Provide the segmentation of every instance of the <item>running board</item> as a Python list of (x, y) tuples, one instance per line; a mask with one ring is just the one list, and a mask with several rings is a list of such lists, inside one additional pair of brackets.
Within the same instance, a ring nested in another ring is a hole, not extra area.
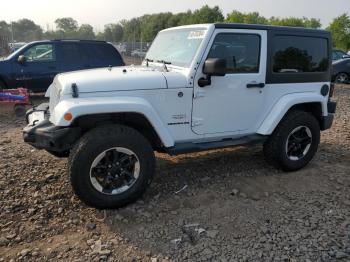
[(252, 144), (258, 144), (264, 142), (267, 138), (267, 136), (257, 135), (250, 135), (252, 136), (247, 136), (239, 138), (233, 139), (225, 139), (218, 141), (211, 142), (195, 143), (190, 142), (184, 143), (175, 144), (175, 146), (170, 148), (166, 149), (168, 154), (173, 155), (178, 155), (182, 154), (198, 152), (203, 151), (214, 149), (218, 149), (237, 146)]

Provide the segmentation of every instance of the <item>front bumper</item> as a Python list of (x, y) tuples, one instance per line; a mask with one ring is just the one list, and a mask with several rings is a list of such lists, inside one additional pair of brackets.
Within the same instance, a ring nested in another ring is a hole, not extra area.
[(328, 109), (328, 114), (327, 116), (323, 116), (321, 126), (321, 130), (325, 130), (330, 129), (332, 125), (334, 120), (334, 116), (336, 111), (337, 103), (335, 102), (329, 101), (327, 105)]
[[(38, 149), (45, 149), (49, 151), (58, 152), (65, 152), (71, 149), (75, 141), (80, 137), (81, 133), (81, 129), (78, 127), (59, 127), (54, 125), (49, 121), (47, 109), (46, 108), (45, 115), (45, 120), (35, 123), (32, 125), (27, 125), (23, 130), (23, 136), (24, 142), (28, 143)], [(46, 107), (42, 105), (32, 109), (27, 112), (27, 120), (29, 115), (36, 111), (42, 111)]]

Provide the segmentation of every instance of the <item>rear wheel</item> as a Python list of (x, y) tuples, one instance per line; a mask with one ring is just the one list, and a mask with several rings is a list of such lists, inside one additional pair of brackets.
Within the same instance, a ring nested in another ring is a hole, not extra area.
[(23, 105), (15, 105), (14, 110), (16, 117), (21, 117), (25, 116), (26, 112), (26, 107)]
[(144, 192), (152, 180), (155, 169), (155, 159), (153, 150), (149, 142), (137, 131), (127, 126), (115, 125), (97, 128), (84, 135), (77, 143), (72, 150), (69, 159), (69, 171), (72, 185), (74, 190), (80, 199), (88, 205), (94, 207), (102, 209), (122, 207), (137, 200)]
[(291, 111), (281, 122), (273, 133), (264, 144), (264, 154), (267, 161), (269, 163), (276, 167), (285, 171), (295, 171), (300, 169), (307, 165), (312, 159), (317, 151), (320, 140), (320, 128), (317, 119), (312, 115), (306, 112), (300, 111)]

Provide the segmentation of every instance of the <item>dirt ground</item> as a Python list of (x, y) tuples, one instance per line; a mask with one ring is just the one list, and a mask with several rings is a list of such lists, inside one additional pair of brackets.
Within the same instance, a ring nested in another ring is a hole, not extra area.
[(22, 142), (21, 128), (25, 125), (23, 118), (14, 120), (12, 113), (2, 114), (0, 120), (0, 261), (212, 261), (350, 261), (350, 86), (337, 86), (334, 99), (338, 102), (337, 115), (332, 129), (323, 133), (320, 147), (316, 157), (307, 168), (295, 173), (283, 173), (265, 164), (260, 146), (246, 148), (242, 147), (173, 157), (157, 154), (157, 173), (154, 181), (142, 200), (123, 209), (111, 211), (100, 211), (86, 207), (73, 194), (67, 175), (66, 160), (56, 158), (43, 151), (38, 151)]

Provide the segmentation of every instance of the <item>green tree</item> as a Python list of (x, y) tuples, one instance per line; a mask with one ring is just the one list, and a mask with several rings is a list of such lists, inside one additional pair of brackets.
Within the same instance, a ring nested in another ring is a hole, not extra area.
[(141, 30), (141, 37), (143, 41), (151, 41), (154, 39), (158, 32), (166, 28), (173, 26), (169, 23), (174, 22), (170, 19), (174, 16), (173, 15), (172, 13), (159, 13), (161, 14), (147, 15), (143, 16), (140, 18)]
[(0, 36), (5, 36), (9, 37), (11, 33), (10, 29), (10, 25), (8, 24), (4, 21), (0, 21)]
[(105, 25), (104, 31), (103, 35), (104, 35), (103, 39), (107, 41), (114, 42), (120, 42), (123, 38), (123, 27), (119, 24), (107, 24), (109, 25)]
[(72, 18), (68, 17), (64, 18), (59, 18), (55, 20), (55, 23), (58, 30), (57, 30), (59, 35), (61, 35), (61, 38), (75, 38), (77, 34), (78, 28), (78, 22)]
[(191, 18), (191, 22), (195, 24), (206, 23), (224, 22), (224, 17), (222, 13), (222, 12), (218, 6), (213, 6), (215, 7), (211, 8), (207, 5), (206, 5), (201, 8), (197, 10), (194, 11)]
[(168, 25), (171, 27), (183, 25), (187, 25), (192, 23), (191, 20), (193, 15), (191, 10), (186, 11), (188, 12), (177, 13), (179, 14), (174, 14), (169, 18)]
[(267, 19), (259, 14), (258, 12), (254, 12), (245, 14), (235, 10), (233, 11), (227, 15), (226, 22), (236, 23), (240, 23), (259, 24), (268, 24), (268, 19)]
[(344, 14), (340, 16), (335, 18), (331, 23), (327, 29), (328, 30), (332, 33), (333, 39), (333, 45), (338, 48), (341, 49), (346, 50), (344, 51), (350, 50), (350, 18), (348, 14)]
[(42, 28), (38, 25), (37, 25), (32, 21), (28, 19), (22, 19), (15, 22), (13, 22), (12, 26), (14, 38), (15, 41), (21, 41), (28, 42), (42, 39), (43, 33), (43, 32)]
[(310, 28), (318, 29), (321, 28), (322, 25), (321, 24), (320, 19), (317, 19), (313, 18), (309, 19), (304, 17), (304, 19), (303, 17), (305, 27)]
[(82, 24), (79, 28), (77, 34), (79, 39), (92, 40), (96, 37), (92, 26), (88, 24)]
[(126, 41), (138, 41), (140, 40), (141, 32), (141, 27), (140, 18), (133, 18), (129, 20), (123, 20), (119, 23), (122, 25), (124, 33), (123, 36), (123, 40)]
[(302, 18), (291, 17), (285, 18), (272, 17), (269, 19), (269, 23), (273, 25), (282, 26), (302, 27), (315, 28), (320, 28), (321, 26), (320, 20), (318, 19), (313, 18), (309, 19), (304, 17)]

